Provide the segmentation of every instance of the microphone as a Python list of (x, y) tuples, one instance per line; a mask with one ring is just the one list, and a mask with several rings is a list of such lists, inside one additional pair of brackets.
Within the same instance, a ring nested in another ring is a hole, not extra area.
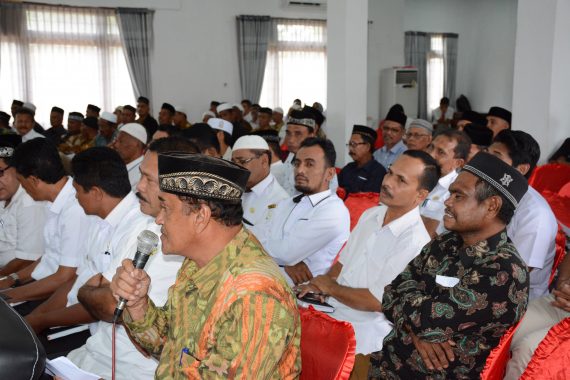
[[(144, 269), (145, 266), (150, 256), (155, 253), (159, 240), (158, 235), (148, 230), (144, 230), (137, 236), (137, 251), (133, 260), (133, 264), (136, 269)], [(116, 323), (121, 315), (128, 301), (120, 297), (114, 312), (113, 319), (113, 323)]]

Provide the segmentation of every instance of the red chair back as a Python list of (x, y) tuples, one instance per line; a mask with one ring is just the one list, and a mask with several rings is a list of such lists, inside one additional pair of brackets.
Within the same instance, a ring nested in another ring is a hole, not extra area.
[(562, 261), (566, 253), (565, 248), (566, 250), (566, 237), (560, 225), (559, 226), (558, 231), (556, 237), (556, 251), (554, 260), (550, 277), (549, 284), (551, 284), (555, 276), (556, 271), (558, 267)]
[(491, 351), (487, 359), (481, 375), (481, 380), (501, 380), (504, 378), (507, 363), (510, 358), (510, 345), (514, 334), (519, 324), (516, 325), (507, 330), (501, 338), (498, 345)]
[(302, 370), (299, 380), (313, 380), (317, 379), (348, 380), (354, 364), (356, 343), (353, 327), (350, 323), (337, 320), (311, 307), (309, 309), (299, 308), (301, 320), (301, 348)]
[(541, 193), (546, 190), (558, 193), (559, 190), (570, 181), (570, 165), (560, 164), (548, 164), (537, 167), (534, 171), (529, 180), (529, 184), (536, 190)]
[(570, 198), (570, 182), (567, 182), (559, 191), (559, 196), (566, 197)]
[(525, 371), (519, 380), (530, 380), (539, 379), (543, 380), (558, 379), (566, 379), (570, 377), (570, 318), (566, 318), (550, 329), (535, 351)]
[(363, 212), (372, 207), (378, 206), (379, 202), (379, 193), (369, 192), (363, 193), (350, 193), (344, 202), (349, 211), (350, 215), (350, 227), (351, 231), (355, 227)]
[(564, 196), (559, 193), (555, 193), (551, 191), (545, 190), (542, 194), (550, 206), (557, 220), (562, 224), (566, 226), (570, 227), (570, 195)]

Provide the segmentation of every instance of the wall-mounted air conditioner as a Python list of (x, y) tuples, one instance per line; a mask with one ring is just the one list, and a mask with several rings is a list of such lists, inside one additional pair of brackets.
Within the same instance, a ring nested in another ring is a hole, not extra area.
[(283, 0), (284, 5), (291, 7), (305, 6), (306, 7), (326, 7), (327, 0)]
[(413, 67), (393, 67), (381, 70), (380, 77), (380, 119), (384, 118), (391, 106), (397, 103), (402, 105), (408, 117), (418, 118), (418, 89), (417, 85), (418, 77), (418, 70)]

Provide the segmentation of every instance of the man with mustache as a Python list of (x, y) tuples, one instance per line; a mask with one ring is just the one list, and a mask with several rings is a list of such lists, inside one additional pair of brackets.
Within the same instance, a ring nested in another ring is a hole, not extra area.
[(354, 125), (351, 138), (347, 145), (349, 148), (349, 154), (354, 161), (346, 165), (341, 171), (338, 176), (339, 186), (345, 189), (347, 193), (364, 192), (379, 192), (386, 171), (382, 165), (373, 159), (374, 143), (377, 137), (377, 133), (372, 128), (361, 125)]
[(355, 331), (356, 339), (356, 360), (351, 379), (363, 379), (367, 377), (371, 353), (382, 349), (382, 341), (391, 329), (391, 324), (382, 313), (381, 303), (384, 286), (390, 283), (421, 250), (430, 239), (422, 221), (418, 207), (437, 183), (439, 169), (434, 159), (424, 151), (405, 151), (390, 167), (381, 186), (380, 197), (381, 205), (365, 211), (351, 234), (338, 260), (326, 274), (314, 277), (307, 286), (300, 286), (300, 296), (313, 292), (328, 297), (328, 302), (336, 309), (330, 316), (351, 323)]
[(310, 137), (302, 142), (293, 161), (295, 178), (295, 189), (301, 194), (281, 201), (273, 208), (269, 209), (265, 221), (251, 228), (253, 232), (284, 272), (286, 278), (290, 283), (299, 284), (310, 280), (313, 276), (325, 273), (330, 267), (335, 257), (348, 238), (350, 225), (350, 220), (348, 211), (338, 196), (329, 189), (329, 184), (335, 174), (336, 153), (332, 141), (314, 137)]
[(526, 180), (518, 171), (495, 157), (486, 153), (479, 153), (464, 168), (449, 188), (451, 195), (445, 202), (444, 225), (449, 232), (439, 236), (426, 245), (418, 256), (384, 290), (382, 301), (383, 312), (394, 328), (384, 339), (382, 351), (372, 354), (370, 379), (473, 379), (479, 377), (491, 349), (497, 345), (504, 332), (519, 321), (526, 310), (529, 289), (528, 270), (508, 236), (506, 228), (528, 187)]

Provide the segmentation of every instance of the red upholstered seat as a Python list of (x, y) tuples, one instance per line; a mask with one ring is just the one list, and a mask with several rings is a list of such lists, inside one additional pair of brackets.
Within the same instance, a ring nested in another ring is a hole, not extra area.
[(564, 186), (560, 193), (556, 193), (548, 190), (545, 190), (542, 194), (550, 206), (555, 216), (560, 223), (566, 226), (570, 227), (570, 195), (562, 195), (562, 190), (568, 187), (570, 190), (570, 186)]
[(562, 261), (566, 253), (565, 251), (566, 241), (566, 237), (560, 225), (556, 237), (556, 251), (552, 269), (551, 274), (549, 281), (549, 284), (551, 284), (555, 276), (556, 270)]
[(350, 323), (337, 320), (310, 307), (309, 309), (299, 308), (301, 320), (301, 327), (302, 331), (301, 340), (302, 371), (300, 376), (301, 380), (333, 379), (344, 380), (349, 378), (354, 365), (356, 342), (353, 328)]
[(379, 193), (369, 192), (363, 193), (350, 193), (345, 201), (345, 205), (348, 209), (350, 214), (350, 228), (351, 230), (355, 227), (363, 212), (372, 207), (378, 206), (379, 202)]
[(560, 164), (548, 164), (537, 167), (534, 171), (529, 180), (529, 185), (542, 194), (546, 190), (558, 193), (560, 189), (570, 181), (570, 165)]
[(536, 349), (525, 371), (520, 378), (522, 380), (533, 380), (538, 379), (543, 380), (566, 379), (570, 378), (570, 318), (566, 318), (556, 325), (552, 327)]
[(507, 362), (510, 358), (510, 345), (514, 334), (518, 326), (518, 324), (509, 328), (501, 338), (498, 345), (491, 351), (487, 359), (483, 370), (481, 374), (481, 380), (502, 380), (505, 374)]

